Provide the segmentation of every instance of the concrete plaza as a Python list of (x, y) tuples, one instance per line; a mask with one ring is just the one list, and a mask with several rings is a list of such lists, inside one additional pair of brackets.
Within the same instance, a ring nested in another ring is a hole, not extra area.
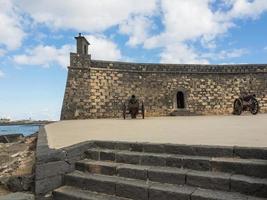
[(65, 147), (85, 141), (90, 140), (120, 141), (139, 142), (164, 143), (185, 144), (234, 146), (261, 147), (267, 147), (267, 114), (260, 114), (255, 116), (247, 114), (240, 116), (192, 116), (170, 117), (162, 117), (132, 120), (130, 119), (98, 119), (61, 121), (44, 126), (47, 133), (49, 148), (60, 148)]

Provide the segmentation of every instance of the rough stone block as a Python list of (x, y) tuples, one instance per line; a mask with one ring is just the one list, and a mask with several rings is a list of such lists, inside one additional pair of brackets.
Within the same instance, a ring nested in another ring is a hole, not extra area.
[(139, 181), (132, 182), (128, 182), (127, 181), (123, 182), (117, 183), (116, 188), (116, 195), (119, 196), (132, 199), (135, 200), (148, 200), (148, 187), (146, 184), (138, 182)]
[(165, 150), (164, 145), (158, 144), (151, 144), (147, 143), (143, 145), (143, 151), (149, 153), (165, 153)]
[(217, 191), (205, 189), (198, 188), (191, 196), (191, 200), (228, 200), (232, 199), (237, 200), (247, 200), (247, 197), (244, 195), (243, 195), (236, 193), (229, 193), (221, 191)]
[(250, 159), (248, 158), (257, 159), (263, 159), (267, 160), (267, 148), (256, 148), (240, 147), (234, 147), (234, 152), (235, 156), (237, 156), (241, 158), (243, 158)]
[(115, 194), (115, 187), (116, 183), (117, 182), (108, 180), (104, 177), (97, 177), (93, 175), (88, 175), (84, 176), (83, 174), (75, 175), (76, 174), (72, 174), (70, 175), (66, 175), (65, 178), (65, 184), (71, 186), (79, 187), (79, 188), (88, 190), (101, 193), (111, 194), (111, 195)]
[(252, 160), (232, 159), (217, 159), (213, 158), (211, 162), (212, 167), (212, 171), (218, 171), (231, 173), (240, 174), (262, 178), (267, 178), (267, 165), (266, 161), (262, 160)]
[(115, 152), (106, 150), (107, 151), (100, 151), (100, 160), (107, 161), (115, 161)]
[(184, 157), (182, 163), (183, 161), (183, 166), (184, 168), (197, 170), (206, 171), (211, 169), (211, 165), (210, 160), (209, 158), (201, 157), (193, 157), (187, 156), (189, 157)]
[(62, 185), (63, 181), (62, 175), (57, 175), (59, 176), (48, 177), (44, 179), (40, 180), (36, 180), (35, 183), (35, 194), (45, 194)]
[(141, 167), (137, 166), (123, 165), (122, 166), (118, 166), (117, 171), (118, 175), (122, 177), (137, 179), (142, 180), (147, 180), (147, 173), (148, 167), (144, 167), (140, 166)]
[(170, 167), (174, 167), (181, 168), (183, 166), (183, 162), (181, 157), (169, 156), (167, 156), (166, 159), (166, 166)]
[(152, 184), (152, 185), (149, 189), (149, 199), (154, 200), (178, 200), (176, 199), (183, 200), (190, 200), (190, 195), (194, 190), (194, 188), (178, 186), (174, 186), (166, 184)]
[(205, 188), (209, 189), (222, 190), (229, 191), (230, 189), (230, 174), (225, 174), (213, 172), (192, 171), (191, 171), (190, 171), (187, 173), (186, 184), (193, 186)]
[(141, 165), (156, 166), (166, 166), (166, 158), (164, 156), (160, 156), (155, 154), (156, 155), (142, 155), (141, 158), (140, 163)]
[(116, 145), (116, 142), (112, 141), (96, 141), (94, 142), (99, 148), (106, 149), (115, 149)]
[(233, 175), (231, 178), (231, 191), (239, 192), (242, 193), (253, 196), (263, 197), (267, 197), (267, 181), (266, 179), (262, 179), (251, 177), (239, 175)]
[(135, 164), (139, 164), (140, 162), (140, 156), (138, 155), (129, 154), (125, 153), (117, 153), (116, 156), (116, 162), (120, 163)]
[(186, 170), (175, 170), (167, 168), (159, 168), (151, 167), (148, 171), (148, 177), (150, 181), (165, 183), (181, 185), (185, 184)]
[(85, 157), (89, 159), (95, 160), (99, 160), (100, 158), (100, 152), (96, 149), (90, 149), (85, 152)]
[(71, 168), (70, 164), (64, 161), (55, 161), (57, 162), (53, 162), (41, 164), (36, 165), (35, 174), (36, 172), (36, 180), (38, 180), (45, 179), (45, 178), (59, 175), (63, 174), (67, 172), (70, 172), (72, 168)]

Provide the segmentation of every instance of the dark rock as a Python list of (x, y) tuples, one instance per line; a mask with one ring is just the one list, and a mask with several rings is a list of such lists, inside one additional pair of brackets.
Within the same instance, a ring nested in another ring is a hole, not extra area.
[(23, 134), (9, 134), (5, 135), (0, 135), (0, 143), (11, 143), (15, 142), (20, 141), (24, 138)]
[(6, 184), (9, 190), (13, 192), (31, 191), (33, 191), (34, 185), (34, 179), (33, 175), (25, 175), (21, 176), (13, 176), (9, 178), (8, 179)]

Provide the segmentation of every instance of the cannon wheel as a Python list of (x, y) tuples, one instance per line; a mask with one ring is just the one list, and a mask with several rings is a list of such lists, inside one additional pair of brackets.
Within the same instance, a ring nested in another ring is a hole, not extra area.
[(126, 119), (126, 106), (124, 102), (123, 107), (123, 118)]
[(255, 115), (257, 114), (259, 110), (259, 106), (258, 101), (254, 98), (251, 99), (252, 102), (249, 109), (252, 114)]
[(144, 104), (142, 103), (141, 109), (142, 115), (143, 120), (145, 117), (145, 113)]
[(234, 114), (239, 115), (241, 115), (243, 108), (243, 104), (241, 99), (239, 98), (237, 99), (235, 99), (234, 104)]

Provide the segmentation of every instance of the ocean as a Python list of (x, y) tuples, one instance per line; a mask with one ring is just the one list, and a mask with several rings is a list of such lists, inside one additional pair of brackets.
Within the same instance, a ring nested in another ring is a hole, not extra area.
[(37, 125), (3, 125), (5, 126), (1, 125), (0, 126), (0, 135), (10, 134), (17, 133), (24, 134), (22, 135), (26, 136), (30, 135), (38, 131), (39, 130), (39, 126)]

